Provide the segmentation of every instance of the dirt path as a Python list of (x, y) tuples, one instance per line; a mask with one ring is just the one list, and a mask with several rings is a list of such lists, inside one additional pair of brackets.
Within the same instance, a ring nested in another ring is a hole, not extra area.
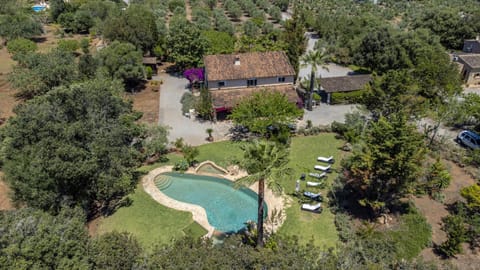
[(10, 190), (6, 184), (3, 180), (3, 172), (0, 172), (0, 210), (9, 210), (14, 209), (13, 205), (9, 197), (9, 194)]
[[(427, 196), (418, 197), (413, 199), (416, 206), (425, 217), (430, 225), (432, 226), (432, 244), (440, 244), (446, 240), (446, 235), (442, 228), (443, 223), (442, 218), (450, 214), (446, 208), (446, 204), (450, 204), (460, 199), (460, 190), (463, 188), (474, 184), (475, 180), (460, 167), (452, 162), (448, 161), (443, 161), (449, 170), (452, 177), (452, 181), (449, 187), (443, 192), (445, 195), (445, 204), (443, 204), (434, 200)], [(443, 260), (433, 252), (433, 248), (426, 248), (421, 252), (421, 256), (427, 261), (433, 261), (442, 264), (447, 262), (452, 264), (460, 269), (480, 269), (480, 256), (472, 254), (466, 247), (464, 250), (464, 254), (460, 254), (456, 258), (448, 260)]]
[(192, 10), (191, 6), (190, 1), (185, 1), (186, 17), (188, 21), (192, 21)]

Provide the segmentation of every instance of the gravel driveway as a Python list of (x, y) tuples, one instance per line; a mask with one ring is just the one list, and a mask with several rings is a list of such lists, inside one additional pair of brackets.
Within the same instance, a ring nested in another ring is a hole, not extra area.
[(166, 73), (161, 73), (156, 79), (164, 80), (160, 91), (159, 120), (159, 124), (171, 127), (168, 138), (171, 143), (178, 138), (182, 137), (186, 143), (196, 146), (208, 142), (204, 139), (209, 135), (205, 132), (207, 128), (213, 128), (213, 133), (212, 134), (215, 140), (220, 140), (225, 138), (230, 126), (230, 122), (224, 122), (212, 123), (208, 121), (202, 122), (182, 115), (180, 99), (184, 93), (189, 91), (187, 87), (188, 86), (188, 82), (185, 78), (173, 76)]

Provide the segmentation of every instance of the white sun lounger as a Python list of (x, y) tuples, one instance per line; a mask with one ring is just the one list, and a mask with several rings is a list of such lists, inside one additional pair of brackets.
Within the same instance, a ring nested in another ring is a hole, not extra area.
[(319, 173), (315, 173), (311, 172), (310, 174), (309, 172), (309, 176), (314, 177), (319, 179), (326, 176), (326, 173), (325, 172)]
[(327, 157), (319, 156), (317, 159), (317, 161), (325, 162), (328, 163), (333, 164), (335, 161), (333, 157), (334, 156)]
[(326, 166), (316, 165), (315, 164), (314, 169), (323, 171), (325, 172), (329, 172), (331, 168), (331, 165)]
[(324, 183), (322, 182), (313, 182), (307, 181), (306, 184), (307, 186), (314, 187), (320, 186)]
[(303, 210), (319, 213), (321, 212), (321, 203), (319, 203), (314, 205), (308, 204), (302, 204), (302, 205), (301, 209)]

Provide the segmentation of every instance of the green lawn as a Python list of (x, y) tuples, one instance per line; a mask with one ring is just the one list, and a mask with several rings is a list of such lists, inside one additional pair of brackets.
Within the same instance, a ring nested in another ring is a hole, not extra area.
[(102, 220), (98, 227), (97, 234), (100, 234), (111, 231), (126, 231), (131, 233), (136, 236), (142, 245), (147, 248), (151, 248), (154, 243), (168, 243), (174, 238), (179, 238), (188, 234), (197, 237), (203, 236), (207, 232), (200, 225), (193, 221), (191, 213), (174, 210), (166, 207), (153, 200), (148, 194), (144, 192), (140, 184), (135, 191), (129, 196), (133, 202), (130, 206), (121, 208), (112, 215)]
[[(293, 137), (290, 153), (290, 166), (295, 170), (295, 175), (290, 179), (285, 180), (280, 183), (284, 189), (284, 192), (290, 195), (293, 202), (287, 212), (287, 219), (279, 231), (280, 234), (297, 236), (301, 243), (306, 243), (313, 239), (314, 243), (320, 246), (333, 247), (337, 244), (338, 238), (334, 223), (334, 217), (327, 208), (320, 215), (300, 210), (300, 199), (293, 196), (296, 181), (302, 173), (314, 172), (313, 166), (320, 163), (316, 162), (316, 157), (320, 155), (326, 156), (333, 155), (337, 161), (333, 168), (339, 168), (341, 157), (338, 148), (342, 145), (342, 141), (336, 140), (333, 134), (322, 134), (317, 136), (303, 137)], [(181, 237), (185, 232), (195, 235), (201, 235), (205, 233), (203, 229), (199, 231), (199, 225), (193, 222), (191, 214), (170, 209), (158, 204), (145, 193), (142, 189), (138, 188), (135, 193), (131, 195), (133, 202), (131, 206), (119, 209), (114, 215), (105, 219), (99, 226), (98, 233), (115, 230), (120, 231), (127, 231), (135, 234), (144, 245), (148, 246), (157, 242), (166, 243), (174, 237)], [(198, 161), (210, 160), (222, 166), (227, 166), (231, 160), (242, 158), (242, 152), (240, 148), (242, 143), (225, 141), (199, 146), (199, 152)], [(167, 154), (168, 161), (161, 162), (140, 168), (140, 172), (147, 172), (152, 169), (167, 164), (172, 164), (183, 157), (177, 154)], [(328, 176), (328, 184), (337, 176), (335, 171)], [(306, 189), (305, 182), (301, 183), (302, 191)], [(327, 194), (327, 190), (322, 190), (323, 194)], [(307, 177), (307, 180), (313, 181), (315, 180)], [(317, 191), (311, 187), (309, 191)]]
[[(305, 199), (292, 196), (293, 202), (291, 206), (287, 211), (287, 219), (280, 229), (278, 233), (288, 235), (296, 235), (299, 239), (301, 243), (306, 243), (313, 239), (314, 243), (318, 246), (334, 247), (338, 241), (338, 237), (334, 223), (334, 216), (326, 207), (327, 203), (323, 203), (324, 209), (321, 214), (317, 214), (300, 210), (300, 205)], [(341, 157), (339, 148), (343, 143), (335, 138), (334, 134), (323, 134), (316, 136), (298, 137), (293, 138), (290, 151), (290, 165), (295, 171), (295, 177), (281, 183), (285, 193), (290, 194), (294, 194), (295, 182), (302, 173), (314, 172), (313, 166), (321, 163), (316, 161), (317, 156), (328, 156), (333, 155), (336, 161), (333, 168), (339, 168)], [(327, 177), (327, 189), (331, 182), (336, 178), (337, 174), (336, 169)], [(306, 187), (306, 183), (301, 180), (301, 190), (318, 191), (317, 188)], [(328, 190), (323, 188), (322, 194), (326, 195)], [(312, 178), (307, 176), (307, 181), (316, 181)]]
[(240, 142), (222, 141), (223, 142), (212, 143), (199, 146), (199, 155), (197, 159), (199, 161), (211, 160), (220, 166), (225, 167), (234, 159), (239, 160), (242, 158), (243, 153), (240, 146), (244, 143)]

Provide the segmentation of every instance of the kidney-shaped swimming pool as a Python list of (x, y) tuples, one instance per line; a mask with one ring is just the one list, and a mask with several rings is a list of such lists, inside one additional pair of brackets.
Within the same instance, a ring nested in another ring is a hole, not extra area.
[[(228, 233), (233, 232), (237, 232), (245, 227), (245, 222), (250, 220), (257, 221), (257, 194), (248, 188), (235, 189), (231, 181), (221, 178), (199, 175), (172, 173), (164, 173), (156, 177), (156, 186), (166, 195), (176, 200), (198, 205), (204, 208), (207, 214), (208, 221), (216, 230)], [(265, 204), (265, 213), (267, 213), (267, 208)]]

